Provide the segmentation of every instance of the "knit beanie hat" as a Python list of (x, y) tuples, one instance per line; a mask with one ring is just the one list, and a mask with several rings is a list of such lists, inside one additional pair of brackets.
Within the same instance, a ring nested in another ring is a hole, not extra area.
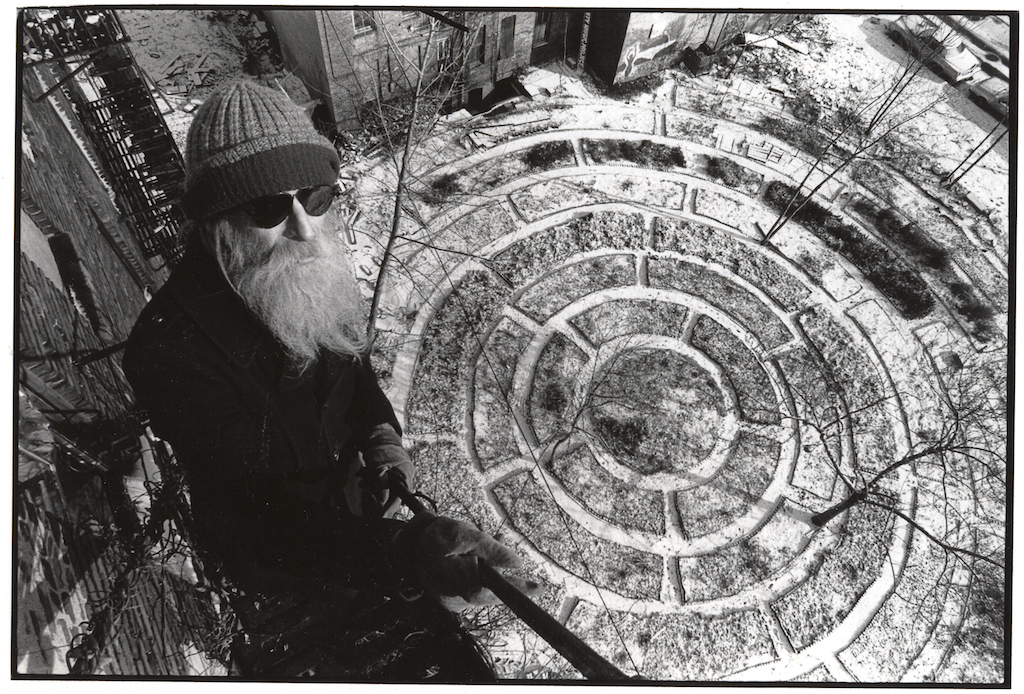
[(248, 81), (239, 81), (218, 89), (197, 110), (187, 136), (185, 190), (180, 202), (184, 212), (193, 219), (204, 219), (259, 197), (322, 184), (331, 185), (337, 181), (340, 164), (338, 154), (331, 142), (317, 132), (306, 113), (282, 91), (261, 86)]

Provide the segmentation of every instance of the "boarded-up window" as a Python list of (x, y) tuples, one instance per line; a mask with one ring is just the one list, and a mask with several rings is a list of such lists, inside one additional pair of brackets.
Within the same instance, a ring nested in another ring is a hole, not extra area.
[(486, 63), (486, 26), (481, 26), (477, 33), (476, 40), (476, 44), (474, 48), (474, 54), (478, 62), (482, 63)]
[(453, 55), (452, 42), (450, 37), (442, 37), (438, 43), (438, 61), (437, 68), (438, 72), (443, 72), (449, 69), (453, 64)]
[(499, 51), (498, 56), (499, 60), (511, 59), (514, 55), (515, 16), (511, 15), (502, 18), (500, 26), (500, 30)]
[(549, 41), (551, 24), (553, 12), (535, 12), (534, 34), (533, 39), (534, 44), (541, 44)]
[(352, 10), (355, 33), (358, 34), (373, 31), (375, 27), (372, 11), (368, 11)]

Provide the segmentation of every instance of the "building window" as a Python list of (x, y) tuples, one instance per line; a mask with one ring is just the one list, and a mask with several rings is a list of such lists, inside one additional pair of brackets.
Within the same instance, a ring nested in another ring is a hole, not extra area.
[(478, 32), (477, 31), (476, 42), (473, 53), (479, 63), (486, 63), (486, 26), (480, 26)]
[(454, 61), (452, 47), (452, 42), (450, 37), (444, 37), (438, 41), (438, 61), (437, 68), (438, 72), (444, 72), (453, 66)]
[(357, 35), (373, 31), (376, 29), (372, 11), (368, 11), (352, 10), (354, 28)]
[(550, 38), (550, 31), (553, 12), (536, 12), (533, 35), (533, 44), (540, 44), (547, 43)]
[(504, 60), (514, 58), (515, 15), (511, 15), (502, 18), (500, 26), (500, 34), (498, 50), (498, 60)]

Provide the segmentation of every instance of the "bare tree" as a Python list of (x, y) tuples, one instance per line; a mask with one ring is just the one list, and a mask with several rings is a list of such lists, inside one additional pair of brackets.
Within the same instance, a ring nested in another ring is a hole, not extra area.
[[(935, 107), (940, 99), (934, 99), (922, 104), (911, 106), (920, 74), (930, 66), (941, 72), (954, 69), (945, 58), (958, 44), (959, 38), (939, 21), (919, 15), (904, 15), (891, 24), (893, 40), (909, 49), (895, 73), (877, 94), (851, 101), (849, 105), (840, 108), (825, 126), (831, 133), (826, 143), (821, 146), (816, 159), (766, 234), (764, 244), (797, 215), (811, 197), (846, 168), (859, 161), (884, 160), (903, 126)], [(808, 185), (814, 172), (820, 169), (824, 174), (814, 186)], [(813, 109), (811, 124), (817, 119), (817, 109)]]
[[(918, 432), (919, 441), (901, 456), (892, 460), (842, 461), (835, 453), (839, 446), (824, 446), (829, 460), (847, 488), (845, 499), (811, 517), (810, 522), (818, 528), (860, 503), (878, 507), (902, 519), (956, 560), (973, 565), (976, 560), (1001, 570), (1005, 567), (1006, 429), (1005, 363), (995, 360), (960, 368), (944, 383), (940, 381), (929, 395), (936, 401), (930, 409), (930, 419)], [(820, 410), (827, 416), (810, 417), (803, 422), (825, 439), (835, 442), (842, 427), (841, 411), (847, 408), (840, 389), (832, 385), (835, 406)], [(913, 469), (919, 481), (919, 511), (913, 518), (901, 509), (898, 494), (891, 485), (895, 475), (904, 469)], [(867, 404), (867, 408), (883, 407), (884, 398)], [(813, 407), (804, 407), (805, 412), (814, 412)]]

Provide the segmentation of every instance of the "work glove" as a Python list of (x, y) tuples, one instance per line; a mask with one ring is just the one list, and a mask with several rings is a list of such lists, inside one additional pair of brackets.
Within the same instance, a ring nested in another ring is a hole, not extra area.
[(367, 467), (363, 473), (364, 481), (382, 510), (382, 517), (391, 517), (402, 503), (399, 496), (390, 490), (389, 473), (398, 477), (410, 491), (415, 491), (415, 467), (404, 448), (400, 437), (390, 425), (384, 424), (373, 428), (368, 435), (367, 442), (363, 455)]
[[(479, 561), (484, 561), (494, 569), (522, 567), (522, 561), (514, 551), (468, 523), (445, 517), (437, 517), (427, 525), (416, 541), (413, 554), (416, 574), (424, 589), (440, 601), (447, 609), (457, 612), (471, 607), (497, 604), (501, 602), (492, 592), (481, 585)], [(541, 589), (537, 582), (508, 575), (505, 579), (526, 595), (535, 595)]]
[(388, 476), (395, 476), (410, 490), (415, 490), (415, 466), (410, 460), (387, 468), (378, 470), (383, 488), (383, 493), (377, 497), (383, 509), (382, 517), (391, 518), (401, 505), (402, 501), (398, 494), (391, 489), (391, 481)]

